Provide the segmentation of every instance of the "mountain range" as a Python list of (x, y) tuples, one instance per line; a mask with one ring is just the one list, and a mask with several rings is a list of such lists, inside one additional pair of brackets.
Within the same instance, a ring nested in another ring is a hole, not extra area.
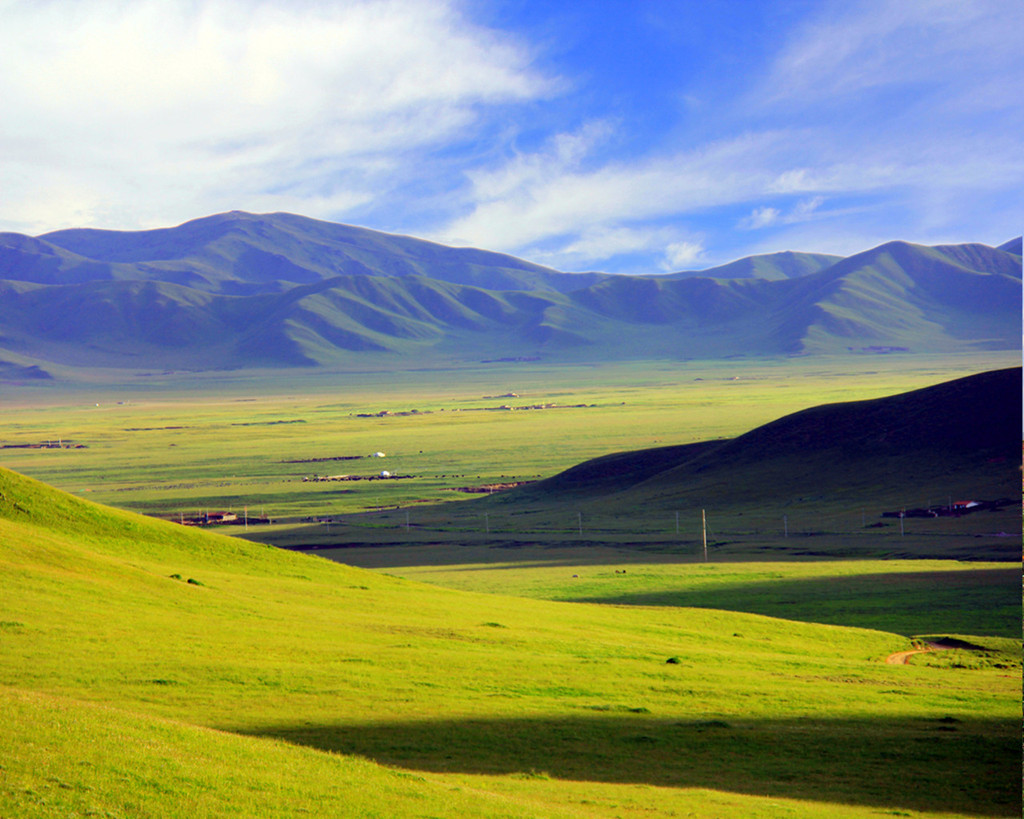
[(191, 221), (174, 228), (134, 232), (75, 229), (41, 235), (0, 234), (0, 380), (46, 378), (53, 367), (208, 369), (305, 366), (441, 366), (480, 361), (538, 359), (550, 361), (661, 358), (677, 359), (905, 351), (932, 352), (1019, 348), (1021, 337), (1021, 239), (997, 247), (969, 244), (930, 247), (895, 241), (848, 257), (790, 252), (754, 256), (708, 270), (646, 276), (562, 272), (498, 253), (440, 244), (292, 215), (232, 212)]

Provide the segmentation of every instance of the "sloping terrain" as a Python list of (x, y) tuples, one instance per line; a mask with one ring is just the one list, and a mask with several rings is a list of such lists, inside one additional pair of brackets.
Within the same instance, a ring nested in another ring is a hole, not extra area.
[(427, 276), (437, 279), (498, 289), (573, 289), (603, 278), (594, 274), (566, 274), (503, 254), (468, 248), (452, 248), (423, 240), (283, 213), (253, 214), (235, 211), (194, 220), (176, 227), (136, 232), (87, 229), (62, 230), (34, 238), (13, 234), (0, 234), (0, 277), (48, 284), (108, 280), (163, 281), (211, 292), (241, 295), (278, 292), (342, 275)]
[(830, 254), (806, 253), (784, 251), (777, 253), (755, 255), (722, 265), (702, 270), (689, 270), (668, 274), (666, 278), (681, 278), (698, 277), (727, 279), (742, 278), (755, 278), (773, 280), (796, 278), (822, 270), (842, 260), (843, 257)]
[[(0, 358), (45, 371), (49, 364), (75, 367), (219, 369), (302, 366), (436, 367), (498, 359), (542, 358), (553, 361), (704, 358), (840, 353), (935, 352), (1018, 348), (1021, 334), (1021, 259), (1016, 254), (982, 245), (924, 247), (896, 241), (845, 259), (812, 254), (778, 254), (747, 259), (705, 273), (724, 277), (639, 277), (560, 273), (499, 254), (461, 249), (283, 214), (265, 216), (231, 213), (190, 222), (177, 228), (133, 233), (87, 230), (63, 231), (35, 239), (6, 233), (0, 241)], [(1, 376), (11, 380), (23, 371), (7, 367)]]
[(977, 375), (891, 397), (811, 408), (780, 419), (734, 439), (616, 454), (586, 462), (549, 479), (504, 494), (491, 500), (497, 504), (551, 504), (586, 501), (606, 511), (635, 509), (639, 504), (712, 505), (717, 509), (785, 503), (801, 496), (858, 504), (868, 501), (879, 510), (925, 493), (943, 501), (950, 495), (987, 498), (1014, 497), (1019, 493), (1021, 440), (1020, 420), (1021, 368), (1011, 368)]
[(1022, 256), (1022, 247), (1024, 247), (1024, 242), (1022, 242), (1022, 237), (1017, 237), (998, 246), (998, 249), (1018, 256)]
[(990, 816), (1019, 815), (1019, 789), (1014, 788), (1020, 688), (988, 671), (953, 675), (941, 669), (888, 667), (883, 657), (907, 646), (897, 635), (697, 609), (649, 610), (547, 602), (447, 591), (99, 507), (0, 468), (0, 697), (4, 704), (0, 811), (6, 816), (88, 813), (165, 816), (325, 813), (339, 815), (579, 815), (604, 816), (681, 812), (699, 815), (864, 816), (884, 809), (938, 811)]

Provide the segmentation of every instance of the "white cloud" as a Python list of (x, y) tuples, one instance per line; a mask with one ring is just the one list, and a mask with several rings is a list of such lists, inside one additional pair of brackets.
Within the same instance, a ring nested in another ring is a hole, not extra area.
[[(1019, 216), (1019, 204), (1001, 208), (1024, 179), (1019, 137), (1024, 121), (1012, 89), (1024, 85), (1024, 62), (1013, 31), (1024, 25), (1024, 4), (982, 0), (822, 0), (764, 63), (747, 63), (724, 90), (713, 78), (672, 89), (687, 114), (659, 133), (644, 133), (615, 106), (562, 105), (563, 80), (538, 72), (528, 43), (469, 22), (463, 0), (95, 0), (0, 0), (0, 228), (34, 232), (81, 224), (127, 228), (167, 225), (226, 209), (289, 210), (333, 220), (405, 211), (381, 227), (523, 255), (565, 269), (602, 269), (606, 259), (672, 269), (718, 260), (724, 244), (750, 240), (823, 240), (834, 230), (838, 247), (863, 238), (946, 236), (963, 223), (1007, 225)], [(551, 130), (539, 149), (514, 148)], [(564, 63), (581, 77), (588, 67)]]
[(442, 241), (454, 236), (470, 237), (473, 244), (503, 250), (517, 250), (554, 237), (581, 234), (596, 227), (690, 211), (745, 200), (774, 183), (769, 158), (787, 148), (780, 132), (742, 136), (673, 155), (649, 157), (633, 164), (609, 161), (594, 168), (580, 168), (579, 155), (567, 163), (551, 148), (530, 156), (519, 156), (502, 167), (472, 175), (472, 211), (437, 234)]
[(739, 222), (738, 227), (745, 230), (756, 230), (768, 227), (802, 222), (813, 218), (826, 199), (822, 196), (816, 196), (811, 198), (799, 200), (786, 214), (774, 207), (764, 206), (756, 208), (746, 217)]
[(764, 206), (764, 207), (755, 208), (748, 218), (742, 221), (740, 226), (747, 229), (759, 229), (777, 223), (781, 215), (777, 208)]
[[(1020, 65), (1018, 44), (1005, 31), (1018, 30), (1024, 22), (1024, 6), (1018, 3), (1006, 3), (999, 0), (911, 0), (895, 3), (885, 0), (855, 0), (851, 2), (821, 2), (814, 15), (793, 31), (774, 61), (766, 78), (753, 97), (768, 105), (788, 100), (803, 108), (821, 101), (843, 104), (852, 96), (885, 87), (912, 83), (941, 89), (942, 96), (959, 95), (968, 87), (974, 91), (978, 74), (1003, 71), (1012, 64)], [(1007, 97), (1002, 104), (1013, 104)]]
[(101, 223), (116, 215), (119, 228), (166, 223), (175, 215), (188, 219), (218, 207), (248, 207), (300, 199), (307, 214), (317, 207), (337, 210), (375, 195), (374, 180), (403, 166), (415, 168), (414, 152), (456, 140), (478, 120), (480, 109), (538, 98), (552, 92), (553, 84), (530, 68), (531, 55), (519, 44), (466, 22), (450, 4), (431, 0), (365, 0), (335, 4), (213, 0), (179, 2), (103, 0), (78, 4), (41, 1), (0, 4), (0, 186), (4, 191), (0, 222), (48, 227)]
[[(690, 236), (679, 228), (671, 227), (601, 225), (584, 229), (581, 233), (562, 242), (557, 242), (553, 249), (538, 247), (530, 248), (528, 255), (533, 260), (562, 270), (579, 270), (592, 269), (610, 260), (637, 255), (646, 256), (665, 256), (659, 268), (663, 271), (673, 271), (702, 259), (704, 248), (699, 237)], [(652, 273), (651, 266), (640, 262), (635, 272)]]
[(698, 242), (675, 242), (669, 244), (666, 248), (665, 261), (663, 267), (667, 270), (678, 271), (700, 262), (704, 257), (704, 246)]
[(467, 173), (473, 187), (475, 200), (494, 201), (507, 197), (521, 195), (525, 189), (542, 185), (551, 178), (577, 172), (586, 156), (611, 134), (611, 124), (599, 121), (585, 122), (575, 133), (560, 133), (553, 136), (542, 150), (532, 153), (518, 152), (501, 167), (487, 170), (472, 170)]
[(809, 199), (799, 201), (794, 208), (791, 217), (792, 221), (800, 221), (808, 218), (817, 211), (825, 201), (824, 197), (820, 196), (816, 196)]
[[(904, 134), (872, 133), (870, 137), (846, 135), (841, 140), (828, 125), (796, 129), (754, 132), (673, 153), (646, 156), (632, 164), (598, 155), (599, 142), (593, 142), (595, 157), (582, 157), (576, 152), (568, 162), (552, 146), (531, 155), (520, 155), (502, 166), (473, 174), (468, 212), (434, 235), (443, 242), (457, 235), (476, 245), (532, 256), (542, 247), (547, 261), (557, 266), (559, 252), (567, 259), (598, 231), (609, 237), (625, 224), (637, 232), (645, 220), (660, 224), (673, 219), (680, 230), (687, 230), (688, 220), (716, 209), (751, 203), (750, 215), (739, 222), (739, 228), (775, 228), (810, 220), (829, 222), (839, 231), (846, 229), (836, 222), (850, 211), (847, 204), (823, 209), (826, 200), (855, 196), (890, 213), (875, 225), (879, 241), (895, 237), (927, 218), (935, 229), (963, 220), (967, 195), (1000, 195), (1024, 177), (1024, 158), (1014, 137), (1003, 137), (990, 130), (941, 133), (908, 140)], [(592, 144), (580, 138), (578, 145)]]
[[(473, 174), (469, 212), (434, 234), (441, 242), (460, 237), (475, 245), (512, 252), (528, 252), (561, 239), (563, 251), (578, 247), (581, 240), (599, 230), (614, 236), (613, 228), (649, 220), (681, 219), (710, 209), (779, 197), (800, 197), (787, 214), (773, 206), (758, 206), (741, 226), (760, 227), (812, 218), (828, 195), (872, 193), (957, 178), (976, 186), (990, 179), (1004, 185), (1008, 171), (1022, 163), (1012, 151), (978, 158), (977, 152), (915, 150), (915, 156), (892, 156), (884, 147), (864, 146), (860, 153), (834, 159), (829, 148), (829, 133), (820, 129), (748, 133), (691, 150), (644, 158), (632, 164), (611, 160), (586, 168), (577, 153), (568, 163), (551, 147), (531, 155), (520, 155), (498, 168)], [(973, 170), (967, 175), (960, 170), (966, 162)]]
[(663, 245), (665, 237), (664, 232), (651, 229), (639, 229), (627, 227), (612, 226), (587, 229), (578, 238), (559, 250), (559, 255), (565, 258), (574, 258), (588, 262), (640, 251), (646, 251)]

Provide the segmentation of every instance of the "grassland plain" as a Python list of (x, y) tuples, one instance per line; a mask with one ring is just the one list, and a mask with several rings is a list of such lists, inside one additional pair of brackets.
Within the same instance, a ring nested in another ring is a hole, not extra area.
[[(5, 387), (0, 420), (0, 463), (57, 487), (117, 507), (175, 516), (221, 509), (262, 512), (278, 520), (330, 516), (387, 507), (408, 507), (468, 497), (457, 488), (546, 477), (590, 458), (612, 452), (733, 436), (793, 411), (817, 404), (892, 394), (982, 370), (1018, 363), (1009, 352), (952, 356), (861, 356), (698, 362), (658, 362), (554, 367), (538, 363), (476, 365), (448, 371), (377, 373), (290, 374), (287, 381), (264, 372), (151, 375), (125, 384), (98, 373), (78, 388)], [(383, 468), (401, 479), (304, 483), (303, 477), (340, 475), (377, 476)], [(386, 452), (386, 460), (330, 460), (379, 452)], [(83, 448), (22, 448), (49, 441)], [(554, 407), (516, 411), (500, 407), (550, 405)], [(779, 524), (778, 510), (770, 511), (773, 528)], [(859, 519), (863, 509), (844, 511)]]
[(161, 816), (323, 813), (339, 815), (623, 816), (689, 814), (700, 816), (1019, 816), (1019, 672), (993, 667), (886, 666), (884, 656), (909, 646), (906, 637), (879, 631), (802, 623), (724, 611), (566, 603), (442, 589), (96, 506), (3, 470), (0, 474), (0, 558), (5, 590), (0, 600), (0, 691), (3, 696), (1, 814), (14, 816), (65, 815), (71, 812)]

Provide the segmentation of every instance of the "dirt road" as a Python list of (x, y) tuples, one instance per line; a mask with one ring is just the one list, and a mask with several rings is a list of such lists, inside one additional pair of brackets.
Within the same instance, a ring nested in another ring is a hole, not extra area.
[(958, 647), (951, 644), (936, 642), (929, 642), (925, 644), (929, 647), (922, 649), (917, 649), (899, 652), (890, 655), (886, 658), (885, 663), (894, 665), (907, 664), (910, 657), (918, 654), (927, 653), (939, 650), (948, 650)]

